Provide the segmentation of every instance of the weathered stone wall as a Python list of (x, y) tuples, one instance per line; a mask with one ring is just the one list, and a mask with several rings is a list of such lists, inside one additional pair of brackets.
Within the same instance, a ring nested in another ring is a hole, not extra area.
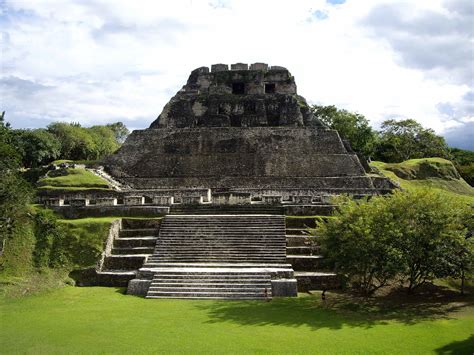
[(275, 128), (217, 128), (153, 129), (134, 131), (117, 153), (106, 160), (105, 167), (112, 175), (135, 188), (189, 188), (193, 187), (212, 188), (222, 188), (243, 187), (258, 188), (315, 186), (333, 188), (356, 186), (362, 188), (373, 188), (371, 180), (364, 175), (364, 170), (355, 154), (348, 154), (336, 131), (323, 129), (274, 127)]
[(254, 63), (249, 67), (244, 63), (231, 64), (231, 71), (227, 64), (216, 64), (211, 67), (211, 71), (206, 67), (201, 67), (192, 71), (186, 84), (170, 101), (156, 120), (151, 124), (150, 128), (221, 127), (303, 126), (323, 126), (312, 114), (304, 98), (297, 94), (295, 79), (286, 68), (274, 66), (270, 67), (264, 63)]

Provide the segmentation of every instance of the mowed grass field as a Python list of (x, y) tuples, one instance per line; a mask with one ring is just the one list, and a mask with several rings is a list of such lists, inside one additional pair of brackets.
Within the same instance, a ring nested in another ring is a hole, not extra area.
[(430, 354), (471, 354), (474, 350), (474, 308), (462, 302), (451, 303), (447, 308), (439, 307), (436, 302), (408, 307), (404, 306), (398, 310), (388, 309), (381, 311), (372, 304), (361, 307), (357, 302), (342, 307), (332, 300), (338, 297), (330, 292), (324, 304), (319, 295), (302, 294), (299, 298), (287, 299), (275, 299), (271, 302), (243, 301), (149, 300), (142, 298), (124, 295), (121, 289), (93, 287), (86, 288), (66, 287), (41, 294), (17, 299), (0, 299), (0, 353), (54, 354), (80, 353), (85, 354), (108, 353), (178, 353), (201, 354), (219, 353), (350, 354)]

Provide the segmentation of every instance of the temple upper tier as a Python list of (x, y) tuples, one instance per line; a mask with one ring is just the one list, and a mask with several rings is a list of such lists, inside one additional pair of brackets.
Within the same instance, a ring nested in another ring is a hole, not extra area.
[(278, 66), (269, 66), (263, 63), (255, 63), (250, 65), (239, 63), (229, 66), (225, 64), (213, 64), (210, 71), (208, 67), (201, 67), (192, 71), (186, 84), (169, 102), (155, 121), (151, 124), (150, 128), (219, 127), (266, 127), (286, 126), (301, 127), (306, 126), (313, 127), (322, 126), (321, 122), (313, 116), (305, 99), (297, 94), (297, 88), (294, 78), (286, 68)]

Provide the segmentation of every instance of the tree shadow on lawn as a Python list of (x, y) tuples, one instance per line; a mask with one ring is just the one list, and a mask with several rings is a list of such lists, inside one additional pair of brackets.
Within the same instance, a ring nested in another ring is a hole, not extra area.
[(453, 342), (435, 350), (437, 354), (446, 355), (456, 354), (458, 355), (467, 354), (471, 355), (473, 353), (474, 349), (474, 335), (471, 335), (470, 337), (464, 340)]
[(474, 305), (474, 296), (463, 296), (445, 287), (431, 285), (427, 285), (416, 294), (409, 296), (399, 289), (392, 291), (385, 295), (371, 298), (365, 298), (339, 291), (327, 292), (325, 301), (321, 301), (321, 292), (302, 294), (297, 298), (274, 298), (271, 302), (251, 301), (232, 301), (205, 303), (198, 303), (196, 307), (207, 312), (211, 319), (209, 323), (226, 322), (233, 322), (244, 325), (282, 325), (294, 327), (308, 326), (314, 330), (323, 328), (338, 329), (347, 326), (369, 328), (394, 321), (406, 324), (414, 324), (424, 320), (449, 319), (466, 307)]

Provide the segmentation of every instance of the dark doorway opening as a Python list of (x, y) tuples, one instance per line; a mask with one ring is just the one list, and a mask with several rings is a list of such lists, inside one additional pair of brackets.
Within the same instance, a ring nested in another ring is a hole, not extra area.
[(267, 112), (267, 117), (268, 125), (271, 126), (279, 126), (280, 124), (280, 118), (278, 114), (268, 114)]
[(273, 83), (266, 83), (265, 86), (265, 93), (270, 94), (276, 93), (275, 92), (275, 84)]
[(242, 120), (240, 116), (231, 116), (230, 121), (231, 126), (234, 127), (241, 127), (242, 125)]
[(245, 87), (244, 83), (233, 83), (232, 86), (232, 93), (234, 94), (241, 95), (245, 94)]

